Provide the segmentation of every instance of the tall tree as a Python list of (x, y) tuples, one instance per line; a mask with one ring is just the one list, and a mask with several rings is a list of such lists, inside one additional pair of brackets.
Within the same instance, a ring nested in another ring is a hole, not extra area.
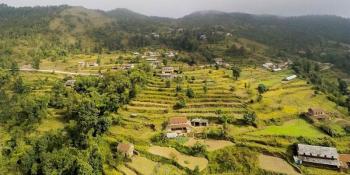
[(233, 66), (232, 69), (231, 67), (233, 78), (234, 76), (237, 81), (238, 79), (239, 78), (241, 73), (241, 69), (237, 66)]

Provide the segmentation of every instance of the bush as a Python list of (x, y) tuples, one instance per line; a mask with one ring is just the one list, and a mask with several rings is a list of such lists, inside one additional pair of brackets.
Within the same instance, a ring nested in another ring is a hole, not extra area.
[(325, 124), (321, 126), (321, 129), (325, 132), (332, 137), (337, 137), (346, 135), (345, 134), (345, 132), (343, 128), (338, 125), (334, 124)]
[(189, 98), (194, 98), (195, 97), (195, 93), (194, 93), (193, 89), (189, 88), (187, 88), (186, 92), (186, 96)]
[(210, 173), (217, 174), (229, 173), (234, 172), (238, 174), (240, 174), (236, 172), (240, 172), (242, 174), (259, 174), (257, 173), (253, 173), (259, 171), (257, 163), (258, 163), (257, 154), (254, 152), (246, 148), (241, 148), (229, 147), (215, 152), (210, 156), (209, 157), (209, 162), (211, 162), (209, 165), (209, 169)]
[(171, 86), (171, 82), (172, 81), (168, 80), (165, 82), (165, 87), (168, 88), (172, 87)]

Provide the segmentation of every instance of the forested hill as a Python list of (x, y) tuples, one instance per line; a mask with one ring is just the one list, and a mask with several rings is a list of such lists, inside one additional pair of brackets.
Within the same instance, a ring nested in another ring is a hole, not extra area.
[(325, 40), (332, 40), (346, 43), (350, 43), (350, 19), (348, 19), (336, 16), (323, 15), (319, 16), (315, 15), (311, 16), (287, 17), (282, 17), (267, 15), (255, 15), (239, 13), (228, 13), (207, 11), (209, 12), (197, 12), (184, 17), (180, 21), (184, 24), (190, 26), (205, 26), (220, 25), (232, 28), (232, 29), (246, 37), (261, 42), (278, 47), (284, 47), (287, 49), (298, 47), (304, 47), (309, 44), (319, 44), (320, 41)]
[[(15, 8), (2, 4), (0, 8), (0, 66), (4, 67), (14, 60), (21, 61), (25, 60), (64, 57), (70, 54), (79, 53), (109, 52), (122, 49), (126, 50), (152, 46), (165, 47), (197, 53), (209, 61), (214, 57), (226, 57), (238, 56), (234, 52), (230, 54), (224, 49), (232, 47), (228, 43), (232, 44), (243, 38), (262, 44), (274, 52), (279, 56), (303, 53), (305, 57), (319, 61), (330, 62), (346, 71), (350, 65), (349, 57), (350, 31), (350, 20), (335, 16), (316, 16), (282, 17), (263, 15), (255, 15), (239, 13), (227, 13), (215, 11), (207, 11), (197, 12), (178, 19), (152, 17), (136, 13), (126, 9), (117, 9), (110, 11), (91, 10), (81, 7), (62, 6), (44, 7), (31, 7)], [(227, 33), (232, 34), (232, 42), (223, 42)], [(208, 44), (221, 44), (225, 45), (209, 49)], [(206, 35), (206, 43), (201, 39), (201, 35)], [(256, 48), (245, 48), (251, 51)], [(216, 52), (207, 52), (211, 49)], [(238, 42), (237, 46), (242, 45)]]

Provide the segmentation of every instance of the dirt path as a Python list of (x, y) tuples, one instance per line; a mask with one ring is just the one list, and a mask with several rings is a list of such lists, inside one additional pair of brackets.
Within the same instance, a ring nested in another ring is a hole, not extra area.
[(49, 69), (48, 70), (42, 69), (28, 69), (22, 68), (24, 69), (19, 69), (20, 71), (27, 72), (34, 72), (49, 73), (61, 74), (68, 75), (74, 75), (89, 76), (100, 76), (100, 74), (84, 73), (77, 73), (71, 72), (61, 71)]

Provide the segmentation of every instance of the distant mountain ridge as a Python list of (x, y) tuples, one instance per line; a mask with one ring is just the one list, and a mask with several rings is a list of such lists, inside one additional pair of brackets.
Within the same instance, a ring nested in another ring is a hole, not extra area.
[[(107, 50), (112, 51), (118, 49), (131, 49), (155, 45), (172, 47), (176, 45), (175, 49), (192, 48), (200, 48), (193, 46), (206, 44), (200, 41), (200, 35), (206, 34), (210, 42), (216, 42), (221, 36), (215, 33), (230, 33), (239, 38), (245, 38), (281, 51), (294, 54), (299, 51), (322, 52), (328, 48), (328, 42), (339, 43), (343, 45), (350, 44), (350, 19), (329, 15), (314, 15), (291, 17), (283, 17), (271, 15), (258, 15), (242, 13), (230, 13), (212, 10), (194, 12), (181, 18), (169, 18), (149, 16), (134, 12), (127, 9), (121, 8), (108, 11), (94, 10), (78, 7), (67, 6), (31, 7), (14, 8), (0, 3), (0, 38), (7, 43), (0, 44), (0, 48), (6, 48), (19, 57), (28, 57), (20, 53), (24, 50), (29, 52), (32, 48), (42, 47), (41, 50), (64, 50), (68, 52), (87, 52)], [(341, 65), (349, 66), (350, 61), (342, 58), (347, 54), (341, 54)], [(334, 55), (332, 59), (339, 59), (340, 55)], [(333, 61), (329, 58), (321, 58), (325, 61)], [(178, 29), (185, 32), (178, 33)]]

